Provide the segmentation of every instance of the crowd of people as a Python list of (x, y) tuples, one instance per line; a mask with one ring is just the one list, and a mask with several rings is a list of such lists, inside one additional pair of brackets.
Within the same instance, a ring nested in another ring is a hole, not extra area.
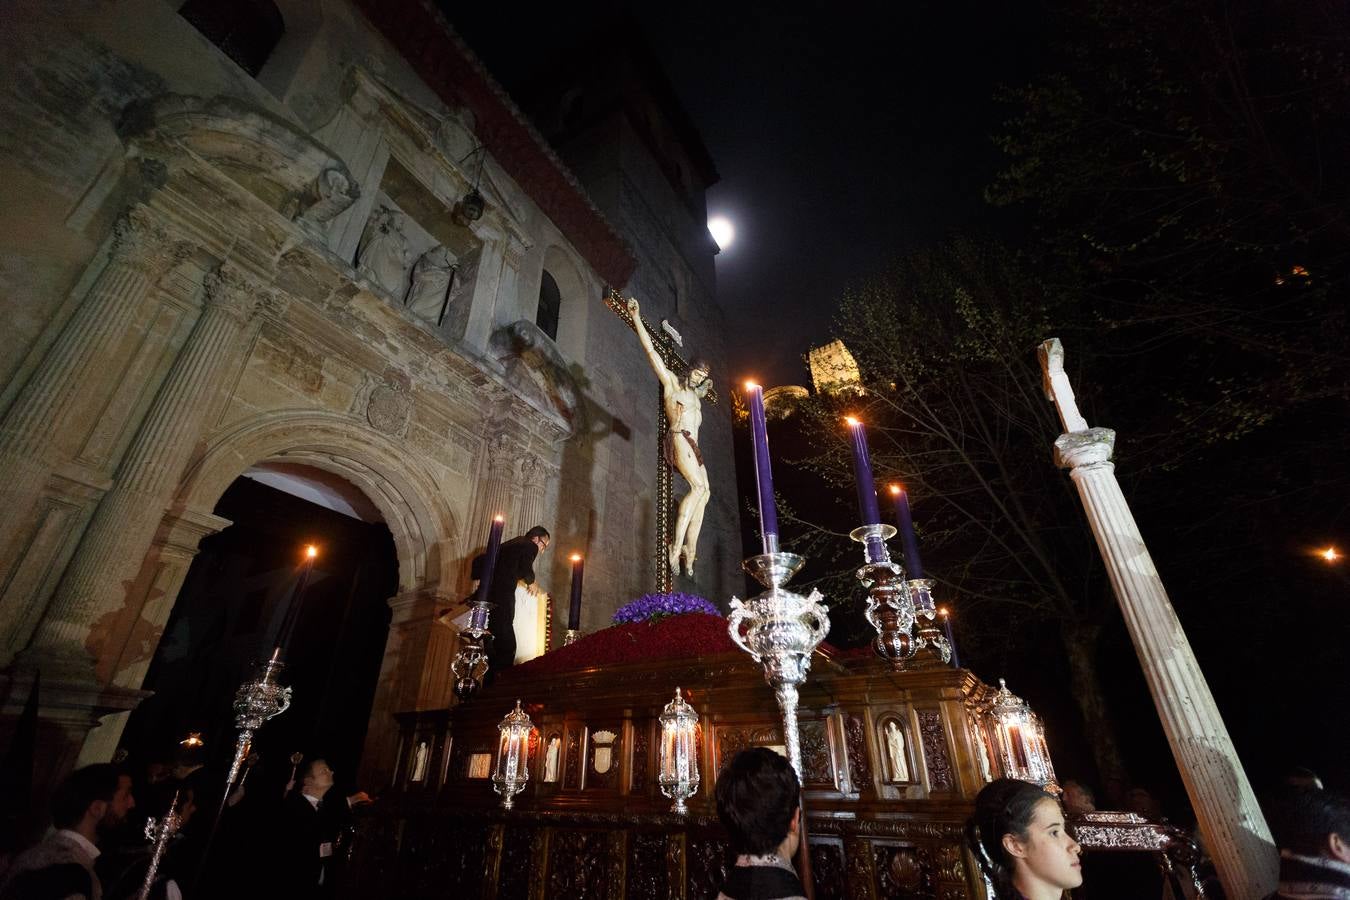
[[(979, 793), (965, 829), (966, 843), (992, 892), (989, 900), (1063, 900), (1067, 892), (1085, 887), (1082, 847), (1074, 837), (1073, 819), (1096, 809), (1092, 792), (1079, 781), (1066, 782), (1062, 800), (1035, 783), (1005, 778), (988, 783)], [(715, 784), (718, 815), (727, 831), (735, 859), (717, 900), (802, 900), (806, 894), (792, 861), (801, 841), (800, 784), (787, 760), (769, 749), (757, 748), (738, 753), (724, 768)], [(1280, 887), (1267, 900), (1350, 900), (1350, 796), (1325, 789), (1314, 773), (1297, 769), (1280, 780), (1263, 805), (1280, 854)], [(1134, 811), (1149, 818), (1157, 815), (1151, 795), (1133, 797)], [(1158, 892), (1113, 894), (1140, 899), (1163, 896), (1160, 884)]]
[[(153, 761), (135, 776), (115, 764), (94, 764), (75, 770), (55, 791), (50, 803), (51, 827), (39, 842), (0, 863), (0, 900), (132, 900), (148, 888), (147, 900), (252, 896), (318, 900), (334, 896), (352, 833), (352, 807), (370, 801), (363, 792), (345, 797), (333, 790), (335, 773), (325, 758), (305, 759), (282, 790), (248, 789), (247, 781), (222, 801), (224, 775), (206, 767), (201, 748), (184, 748), (173, 762)], [(147, 819), (161, 821), (173, 810), (178, 828), (163, 842), (156, 860), (156, 833), (146, 831)]]

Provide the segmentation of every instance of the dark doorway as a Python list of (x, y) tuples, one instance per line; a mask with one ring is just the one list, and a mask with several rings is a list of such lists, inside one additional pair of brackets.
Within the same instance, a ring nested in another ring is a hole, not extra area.
[[(298, 581), (304, 545), (314, 543), (320, 551), (302, 601), (281, 681), (294, 687), (292, 707), (263, 726), (254, 743), (262, 761), (249, 780), (250, 788), (280, 793), (290, 773), (288, 758), (293, 752), (326, 757), (336, 772), (339, 785), (350, 785), (360, 757), (388, 631), (390, 611), (387, 601), (397, 590), (397, 557), (391, 534), (367, 500), (357, 495), (354, 505), (334, 502), (322, 506), (243, 476), (225, 492), (214, 511), (234, 524), (204, 540), (184, 583), (143, 686), (155, 694), (143, 701), (128, 722), (123, 744), (135, 769), (171, 754), (189, 732), (201, 732), (209, 755), (208, 767), (224, 774), (233, 755), (235, 734), (232, 707), (235, 692), (258, 660), (269, 652)], [(335, 480), (325, 473), (293, 467), (275, 483), (305, 486), (308, 471), (318, 499)]]

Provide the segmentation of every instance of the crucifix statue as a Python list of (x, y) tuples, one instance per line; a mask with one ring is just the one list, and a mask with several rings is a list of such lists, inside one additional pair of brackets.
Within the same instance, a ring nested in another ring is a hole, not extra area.
[[(609, 291), (606, 304), (634, 329), (661, 386), (658, 438), (660, 449), (658, 465), (658, 543), (655, 572), (658, 590), (670, 591), (682, 557), (685, 574), (692, 577), (697, 554), (697, 544), (705, 510), (711, 495), (709, 479), (698, 443), (698, 433), (702, 418), (701, 401), (716, 403), (708, 366), (697, 362), (691, 366), (676, 351), (670, 338), (664, 333), (654, 334), (641, 315), (638, 302), (634, 299), (623, 301), (617, 291)], [(673, 489), (673, 471), (679, 471), (689, 484), (690, 491), (682, 498), (672, 521)]]

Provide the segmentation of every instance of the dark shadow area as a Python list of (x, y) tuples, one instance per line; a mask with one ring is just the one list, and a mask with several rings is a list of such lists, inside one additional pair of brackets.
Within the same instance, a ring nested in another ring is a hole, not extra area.
[(324, 755), (335, 769), (340, 788), (354, 774), (361, 752), (391, 618), (387, 599), (397, 591), (397, 556), (390, 532), (383, 523), (366, 523), (242, 477), (226, 491), (214, 511), (234, 524), (203, 541), (178, 598), (143, 687), (154, 692), (132, 715), (123, 739), (130, 767), (138, 771), (149, 763), (170, 757), (186, 734), (199, 731), (206, 744), (209, 768), (224, 774), (233, 755), (235, 734), (232, 706), (235, 693), (257, 660), (268, 654), (297, 585), (303, 546), (313, 542), (321, 551), (304, 594), (281, 681), (294, 687), (292, 707), (263, 726), (253, 746), (262, 759), (247, 783), (250, 790), (281, 792), (290, 774), (290, 754)]

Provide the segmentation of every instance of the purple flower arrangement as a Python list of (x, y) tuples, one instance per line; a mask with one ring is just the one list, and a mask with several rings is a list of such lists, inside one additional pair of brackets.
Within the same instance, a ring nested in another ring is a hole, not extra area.
[(721, 616), (717, 607), (705, 598), (682, 592), (670, 592), (668, 593), (649, 593), (624, 605), (613, 614), (612, 621), (617, 624), (657, 621), (668, 616), (692, 613)]

